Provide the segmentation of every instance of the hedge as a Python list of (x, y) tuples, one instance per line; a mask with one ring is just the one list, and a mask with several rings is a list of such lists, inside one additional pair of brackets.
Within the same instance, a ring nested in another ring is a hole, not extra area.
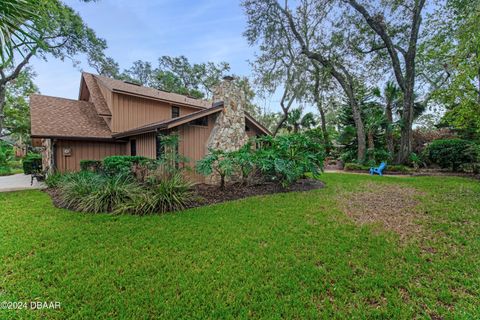
[(40, 154), (29, 153), (23, 160), (23, 168), (24, 174), (30, 174), (41, 171), (42, 169), (42, 158)]
[(127, 175), (132, 174), (132, 168), (134, 164), (145, 164), (151, 161), (151, 160), (145, 157), (141, 156), (112, 156), (106, 157), (103, 161), (103, 171), (108, 175)]
[(479, 146), (471, 141), (459, 139), (441, 139), (439, 140), (435, 140), (427, 146), (423, 153), (424, 158), (429, 162), (438, 165), (442, 168), (447, 168), (453, 171), (459, 171), (461, 165), (475, 163), (479, 162), (480, 154)]

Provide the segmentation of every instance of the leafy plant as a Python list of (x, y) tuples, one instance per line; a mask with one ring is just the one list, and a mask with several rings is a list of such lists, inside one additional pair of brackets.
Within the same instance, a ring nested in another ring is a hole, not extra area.
[(120, 213), (129, 213), (141, 215), (161, 213), (182, 210), (190, 203), (193, 195), (191, 191), (192, 184), (184, 178), (182, 174), (178, 172), (167, 178), (158, 179), (154, 177), (150, 177), (147, 181), (146, 190), (136, 197), (124, 202), (118, 206), (115, 212)]
[(60, 179), (59, 188), (59, 204), (63, 207), (79, 211), (95, 213), (115, 211), (121, 204), (132, 201), (142, 193), (140, 186), (134, 182), (130, 177), (122, 175), (110, 176), (101, 175), (87, 171), (80, 171), (80, 172), (67, 175)]
[(233, 154), (220, 150), (212, 150), (201, 160), (197, 161), (196, 170), (200, 173), (206, 176), (216, 173), (220, 176), (220, 188), (223, 189), (225, 188), (225, 179), (231, 176), (234, 172), (234, 165)]
[(437, 164), (442, 168), (447, 168), (457, 172), (461, 164), (477, 163), (480, 155), (479, 146), (472, 142), (467, 140), (457, 139), (444, 139), (442, 140), (434, 140), (424, 151), (424, 157), (432, 163)]
[(132, 175), (132, 171), (133, 165), (138, 164), (143, 164), (152, 161), (147, 158), (142, 156), (112, 156), (106, 157), (103, 161), (103, 169), (106, 174), (112, 176), (121, 175), (123, 176)]
[(0, 176), (4, 176), (11, 175), (12, 173), (12, 171), (10, 167), (6, 167), (0, 166)]
[(242, 181), (244, 184), (248, 183), (249, 178), (255, 169), (255, 157), (254, 153), (252, 149), (252, 145), (251, 141), (250, 141), (237, 151), (231, 152), (231, 157), (233, 162), (233, 166), (240, 172)]
[(23, 169), (25, 174), (30, 174), (41, 171), (42, 167), (42, 158), (40, 154), (33, 153), (29, 153), (23, 160)]
[(325, 157), (323, 145), (314, 139), (304, 134), (293, 134), (274, 137), (266, 136), (257, 139), (258, 148), (255, 153), (255, 164), (262, 173), (268, 178), (273, 181), (277, 181), (285, 187), (304, 177), (307, 173), (311, 173), (314, 177), (318, 177), (323, 169), (323, 161)]
[(99, 172), (102, 170), (102, 161), (98, 160), (81, 160), (80, 163), (80, 167), (82, 171), (86, 171)]

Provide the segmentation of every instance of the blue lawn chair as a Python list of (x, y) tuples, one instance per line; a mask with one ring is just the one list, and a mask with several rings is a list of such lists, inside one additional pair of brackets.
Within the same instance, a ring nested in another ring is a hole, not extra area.
[(381, 176), (383, 175), (383, 171), (386, 167), (387, 166), (385, 162), (381, 162), (381, 163), (378, 168), (372, 167), (370, 169), (370, 174), (373, 175), (376, 173), (380, 175)]

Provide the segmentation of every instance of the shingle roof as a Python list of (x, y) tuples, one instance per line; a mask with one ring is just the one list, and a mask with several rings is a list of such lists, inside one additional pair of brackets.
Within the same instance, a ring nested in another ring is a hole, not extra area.
[(91, 97), (94, 105), (98, 114), (101, 115), (111, 116), (111, 112), (108, 107), (104, 97), (100, 90), (96, 80), (93, 75), (89, 73), (83, 72), (82, 75)]
[(93, 139), (112, 139), (111, 132), (104, 120), (98, 115), (93, 104), (89, 102), (41, 95), (31, 95), (30, 100), (31, 126), (31, 137), (65, 137)]
[(207, 108), (211, 106), (211, 102), (209, 101), (191, 98), (186, 96), (174, 93), (168, 92), (163, 91), (152, 88), (127, 83), (121, 80), (112, 79), (107, 77), (96, 75), (91, 75), (96, 79), (97, 79), (108, 88), (113, 91), (128, 94), (143, 96), (147, 98), (151, 98), (155, 99), (162, 100), (198, 108)]

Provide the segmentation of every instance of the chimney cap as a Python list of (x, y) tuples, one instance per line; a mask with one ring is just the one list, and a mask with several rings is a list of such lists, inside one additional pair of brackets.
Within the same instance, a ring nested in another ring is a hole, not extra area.
[(226, 75), (228, 76), (224, 76), (223, 79), (223, 80), (227, 81), (231, 81), (234, 80), (234, 77), (230, 75)]

